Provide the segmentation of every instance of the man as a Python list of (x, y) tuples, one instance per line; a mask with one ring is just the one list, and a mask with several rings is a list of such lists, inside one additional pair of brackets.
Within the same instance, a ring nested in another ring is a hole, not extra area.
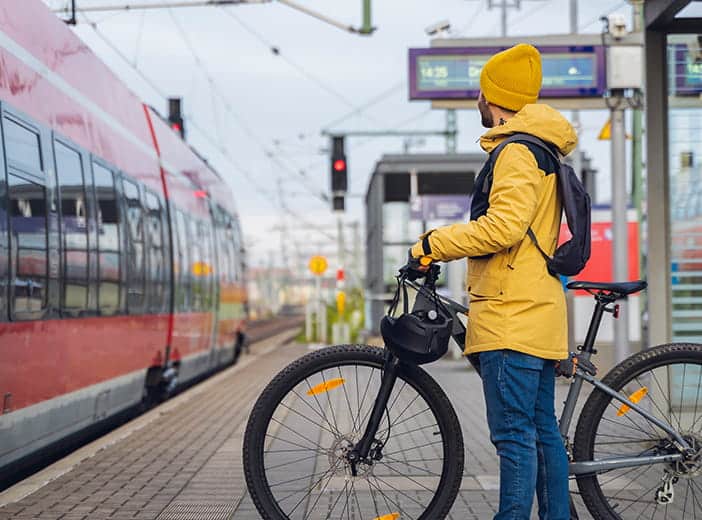
[[(557, 244), (561, 219), (561, 207), (557, 187), (558, 164), (543, 150), (533, 144), (516, 142), (506, 145), (497, 158), (492, 173), (489, 160), (476, 179), (470, 222), (445, 226), (424, 234), (411, 250), (412, 257), (429, 256), (432, 260), (447, 261), (468, 257), (468, 289), (470, 296), (470, 311), (465, 354), (478, 354), (492, 441), (500, 458), (500, 509), (494, 520), (529, 520), (535, 489), (538, 497), (539, 517), (543, 520), (569, 519), (568, 462), (557, 424), (554, 407), (555, 365), (557, 360), (567, 358), (567, 326), (565, 300), (560, 279), (549, 274), (543, 257), (526, 232), (531, 227), (545, 253), (552, 254)], [(547, 105), (536, 104), (542, 80), (540, 53), (530, 45), (520, 44), (495, 55), (486, 63), (481, 73), (478, 105), (483, 125), (490, 129), (479, 139), (482, 147), (488, 154), (513, 133), (526, 133), (538, 137), (563, 155), (573, 151), (577, 139), (574, 129), (564, 117)]]

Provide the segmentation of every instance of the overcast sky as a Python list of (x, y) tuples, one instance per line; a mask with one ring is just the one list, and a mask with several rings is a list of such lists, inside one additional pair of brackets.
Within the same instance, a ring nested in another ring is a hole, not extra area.
[[(301, 223), (296, 214), (333, 236), (337, 227), (329, 205), (317, 197), (329, 191), (329, 167), (326, 153), (327, 139), (320, 135), (321, 129), (381, 96), (381, 100), (336, 124), (332, 129), (444, 129), (445, 112), (431, 110), (428, 102), (407, 101), (407, 48), (430, 45), (424, 28), (440, 20), (449, 19), (454, 37), (500, 36), (500, 11), (488, 9), (488, 0), (385, 0), (373, 2), (373, 23), (378, 29), (372, 36), (357, 36), (328, 25), (278, 3), (233, 6), (225, 8), (209, 7), (85, 14), (95, 25), (94, 30), (82, 15), (75, 32), (145, 101), (165, 113), (165, 96), (183, 96), (188, 140), (209, 160), (232, 187), (238, 205), (249, 250), (249, 265), (259, 265), (280, 249), (279, 225), (285, 227), (285, 235), (307, 252), (318, 249), (330, 253), (336, 243), (321, 231)], [(402, 138), (347, 139), (350, 190), (345, 221), (363, 221), (363, 197), (372, 168), (382, 154), (402, 151)], [(568, 0), (521, 0), (521, 11), (510, 10), (508, 28), (509, 35), (533, 35), (569, 32)], [(608, 114), (602, 110), (582, 113), (581, 142), (599, 170), (598, 202), (609, 201), (609, 144), (595, 139)], [(628, 2), (609, 0), (579, 1), (579, 32), (600, 32), (599, 16), (615, 10), (631, 18)], [(302, 4), (348, 24), (360, 25), (362, 0), (298, 0)], [(458, 152), (478, 151), (477, 139), (482, 132), (476, 110), (458, 112)], [(416, 152), (444, 152), (444, 139), (430, 138), (411, 149)], [(78, 6), (128, 4), (133, 0), (78, 0)], [(44, 0), (53, 7), (64, 7), (68, 0)], [(285, 208), (280, 207), (279, 186)]]

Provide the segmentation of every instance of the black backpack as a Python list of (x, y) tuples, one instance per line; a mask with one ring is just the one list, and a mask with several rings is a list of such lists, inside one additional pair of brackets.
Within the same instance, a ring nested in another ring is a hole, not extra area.
[(563, 209), (572, 238), (555, 249), (553, 257), (548, 256), (540, 246), (531, 227), (527, 230), (527, 234), (546, 261), (549, 272), (553, 275), (573, 276), (581, 272), (590, 257), (591, 249), (591, 200), (582, 183), (578, 178), (571, 166), (562, 162), (556, 153), (542, 140), (529, 134), (519, 133), (510, 136), (500, 143), (490, 154), (490, 178), (486, 179), (485, 186), (491, 185), (493, 170), (499, 154), (506, 145), (516, 142), (534, 144), (548, 153), (560, 166), (560, 170), (555, 173), (558, 178), (558, 188), (561, 195)]

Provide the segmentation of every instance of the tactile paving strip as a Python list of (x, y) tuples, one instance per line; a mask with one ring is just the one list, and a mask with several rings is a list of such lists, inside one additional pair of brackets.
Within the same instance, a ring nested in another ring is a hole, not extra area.
[(157, 520), (227, 520), (231, 518), (235, 510), (236, 504), (187, 503), (182, 503), (172, 502), (157, 518)]

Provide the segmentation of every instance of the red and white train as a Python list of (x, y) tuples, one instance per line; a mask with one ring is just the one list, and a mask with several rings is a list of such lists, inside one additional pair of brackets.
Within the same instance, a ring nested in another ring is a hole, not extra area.
[(228, 185), (169, 126), (155, 111), (141, 102), (40, 0), (3, 0), (0, 9), (0, 469), (11, 467), (33, 453), (175, 387), (233, 361), (242, 340), (246, 314), (243, 247), (236, 208)]

